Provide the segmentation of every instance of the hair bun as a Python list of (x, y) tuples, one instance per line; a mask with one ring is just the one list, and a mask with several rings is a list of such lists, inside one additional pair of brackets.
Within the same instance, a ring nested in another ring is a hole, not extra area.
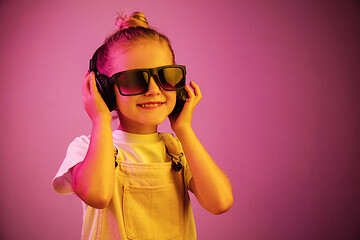
[(136, 11), (138, 12), (134, 12), (129, 16), (127, 15), (118, 17), (115, 24), (116, 26), (119, 30), (126, 29), (130, 27), (136, 27), (141, 26), (139, 27), (149, 28), (149, 26), (146, 18), (144, 14), (140, 12)]

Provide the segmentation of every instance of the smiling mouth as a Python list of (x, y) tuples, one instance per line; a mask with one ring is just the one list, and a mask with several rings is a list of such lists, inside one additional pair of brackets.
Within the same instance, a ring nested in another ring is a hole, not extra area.
[(137, 104), (137, 105), (144, 108), (154, 108), (162, 106), (164, 103), (165, 102), (149, 102), (151, 103)]

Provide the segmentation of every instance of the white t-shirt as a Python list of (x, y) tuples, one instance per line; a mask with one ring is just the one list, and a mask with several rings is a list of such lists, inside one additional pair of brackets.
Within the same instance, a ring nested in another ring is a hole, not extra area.
[[(120, 161), (150, 163), (166, 162), (166, 149), (165, 144), (159, 132), (157, 133), (145, 135), (128, 133), (120, 130), (115, 130), (113, 133), (113, 144), (120, 149), (119, 156), (120, 158), (125, 157)], [(69, 170), (78, 163), (84, 160), (89, 146), (90, 140), (89, 136), (81, 136), (74, 139), (68, 147), (66, 156), (55, 177), (53, 180), (53, 186), (54, 190), (61, 194), (68, 194), (73, 193), (71, 172)], [(192, 176), (189, 168), (186, 163), (184, 167), (185, 182), (189, 190), (189, 182)], [(175, 140), (180, 143), (177, 138)]]

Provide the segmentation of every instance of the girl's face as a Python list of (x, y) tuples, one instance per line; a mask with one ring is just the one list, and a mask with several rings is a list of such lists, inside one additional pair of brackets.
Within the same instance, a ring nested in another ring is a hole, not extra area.
[[(157, 126), (173, 111), (176, 101), (176, 91), (165, 91), (156, 83), (153, 77), (151, 77), (148, 92), (140, 95), (130, 96), (124, 96), (120, 94), (116, 85), (114, 85), (120, 122), (119, 129), (130, 133), (149, 134), (157, 132)], [(143, 68), (151, 68), (173, 64), (173, 60), (171, 52), (166, 44), (158, 41), (143, 41), (133, 44), (127, 48), (123, 47), (113, 48), (110, 52), (110, 57), (112, 60), (112, 70), (110, 76), (118, 72), (132, 69)]]

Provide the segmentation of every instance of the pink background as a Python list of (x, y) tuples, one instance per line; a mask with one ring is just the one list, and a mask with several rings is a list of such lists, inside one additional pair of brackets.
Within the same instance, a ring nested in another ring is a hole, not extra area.
[[(233, 185), (235, 201), (231, 211), (217, 217), (205, 211), (192, 199), (199, 239), (243, 239), (247, 240), (298, 239), (360, 239), (360, 148), (359, 144), (360, 6), (359, 1), (286, 1), (250, 0), (238, 1), (146, 0), (142, 1), (96, 0), (62, 1), (36, 0), (29, 1), (3, 0), (0, 3), (1, 57), (0, 104), (1, 109), (0, 144), (1, 157), (0, 168), (0, 239), (79, 239), (82, 217), (80, 201), (74, 196), (61, 196), (52, 190), (51, 181), (64, 158), (67, 146), (76, 136), (90, 133), (91, 123), (82, 107), (81, 84), (90, 57), (106, 36), (112, 32), (117, 11), (128, 13), (139, 9), (146, 14), (150, 23), (172, 40), (178, 63), (188, 67), (188, 80), (195, 80), (200, 86), (204, 96), (195, 113), (193, 125), (200, 139), (218, 164), (229, 177)], [(167, 121), (161, 127), (161, 131), (170, 131)]]

